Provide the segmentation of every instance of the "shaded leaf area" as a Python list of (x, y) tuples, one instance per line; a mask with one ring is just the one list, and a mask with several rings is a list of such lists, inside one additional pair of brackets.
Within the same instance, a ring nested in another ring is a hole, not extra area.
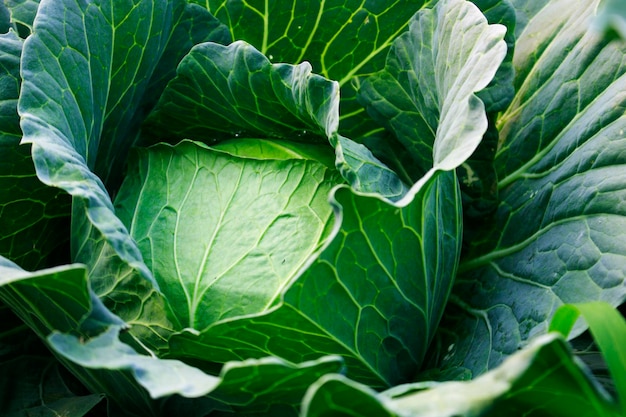
[(476, 148), (487, 128), (487, 120), (484, 103), (474, 94), (486, 87), (493, 78), (507, 52), (507, 46), (503, 40), (505, 28), (499, 25), (490, 25), (477, 7), (469, 2), (460, 0), (440, 3), (432, 9), (421, 10), (410, 22), (409, 31), (395, 41), (387, 58), (385, 70), (367, 79), (362, 86), (359, 99), (376, 121), (392, 132), (413, 160), (413, 165), (405, 168), (414, 182), (432, 168), (448, 170), (455, 168), (466, 160)]
[(275, 158), (261, 160), (210, 149), (198, 143), (186, 141), (175, 146), (161, 145), (147, 149), (138, 149), (127, 178), (116, 200), (117, 212), (141, 250), (175, 316), (178, 330), (187, 327), (201, 330), (220, 320), (264, 311), (276, 302), (283, 290), (328, 237), (332, 226), (332, 209), (327, 200), (331, 188), (342, 181), (337, 172), (301, 154), (296, 160), (297, 147), (282, 150), (274, 143), (251, 139), (229, 146), (235, 152), (247, 143), (259, 149), (268, 148), (263, 154)]
[[(0, 297), (23, 320), (34, 330), (91, 392), (106, 393), (121, 415), (158, 416), (177, 411), (194, 412), (204, 415), (213, 410), (232, 410), (231, 406), (263, 410), (270, 399), (280, 401), (288, 409), (293, 411), (308, 386), (324, 374), (341, 371), (343, 365), (338, 357), (326, 357), (313, 362), (296, 365), (272, 358), (226, 365), (219, 377), (208, 375), (198, 369), (175, 360), (159, 359), (149, 354), (141, 354), (123, 342), (125, 324), (105, 308), (89, 289), (86, 270), (81, 265), (72, 265), (28, 273), (4, 258), (0, 258), (0, 272), (3, 279), (0, 289)], [(97, 403), (102, 397), (98, 395), (87, 397), (71, 397), (68, 392), (68, 399), (54, 403), (39, 396), (31, 401), (46, 400), (46, 404), (37, 404), (77, 410)], [(56, 378), (56, 365), (34, 358), (32, 365), (47, 365), (39, 369), (43, 374), (32, 373), (32, 378), (53, 379), (52, 391), (62, 389)], [(243, 380), (252, 389), (247, 396), (241, 389)], [(38, 395), (44, 395), (46, 387), (42, 386)], [(20, 328), (12, 327), (11, 332), (21, 332)]]
[(96, 406), (102, 403), (103, 394), (90, 394), (77, 382), (60, 366), (59, 362), (49, 355), (44, 356), (21, 355), (13, 359), (0, 363), (0, 387), (2, 394), (0, 401), (0, 413), (7, 417), (21, 417), (27, 415), (35, 415), (60, 417), (69, 415), (79, 417), (90, 415)]
[(12, 25), (15, 25), (15, 28), (22, 38), (25, 38), (31, 34), (33, 23), (39, 7), (40, 0), (5, 0), (4, 4), (10, 14), (10, 20)]
[(0, 255), (11, 259), (28, 269), (34, 269), (65, 261), (66, 257), (56, 258), (55, 248), (66, 246), (68, 240), (70, 201), (64, 192), (49, 187), (41, 183), (36, 176), (30, 153), (30, 146), (20, 146), (21, 133), (17, 108), (20, 85), (19, 71), (23, 41), (12, 31), (0, 36), (0, 191), (0, 229), (2, 233), (0, 240)]
[(192, 1), (202, 5), (230, 28), (233, 39), (245, 41), (253, 45), (274, 62), (297, 64), (306, 61), (310, 63), (314, 72), (333, 80), (337, 80), (341, 87), (341, 135), (355, 139), (377, 128), (356, 100), (356, 93), (363, 78), (383, 68), (386, 53), (393, 40), (406, 29), (407, 22), (414, 13), (429, 3), (422, 0), (396, 0), (384, 2), (366, 2), (350, 0), (335, 0), (313, 1), (296, 0), (282, 3), (253, 1), (235, 3), (222, 0)]
[(319, 255), (311, 258), (308, 265), (281, 296), (281, 300), (266, 312), (224, 320), (199, 331), (187, 330), (170, 338), (171, 356), (175, 357), (222, 362), (235, 359), (273, 355), (296, 363), (317, 358), (322, 354), (336, 354), (344, 357), (350, 377), (377, 387), (384, 387), (408, 380), (417, 370), (439, 320), (455, 274), (460, 242), (460, 200), (454, 172), (443, 172), (435, 175), (425, 186), (415, 186), (406, 198), (397, 205), (373, 196), (354, 194), (347, 186), (335, 189), (332, 201), (335, 212), (335, 227), (332, 235)]
[(592, 415), (615, 416), (620, 415), (616, 406), (599, 387), (586, 368), (579, 364), (564, 339), (554, 334), (540, 336), (523, 350), (514, 354), (498, 367), (472, 381), (462, 382), (427, 382), (395, 387), (381, 394), (376, 393), (343, 377), (330, 375), (322, 378), (311, 387), (303, 403), (303, 416), (364, 416), (372, 417), (411, 416), (417, 417), (498, 416), (504, 415), (532, 417), (547, 416)]
[[(621, 233), (626, 221), (623, 203), (626, 189), (624, 152), (626, 66), (623, 59), (625, 47), (622, 42), (603, 38), (587, 28), (598, 3), (580, 1), (569, 5), (566, 12), (555, 2), (534, 15), (517, 41), (515, 58), (517, 94), (510, 108), (498, 118), (500, 143), (496, 159), (501, 201), (495, 214), (481, 223), (466, 223), (465, 235), (471, 244), (463, 260), (443, 329), (442, 349), (450, 349), (443, 362), (443, 368), (453, 370), (461, 366), (475, 376), (495, 366), (525, 343), (532, 336), (547, 331), (547, 323), (557, 307), (563, 303), (603, 300), (617, 306), (626, 298), (624, 259), (626, 243)], [(584, 329), (580, 325), (572, 335), (578, 334)]]

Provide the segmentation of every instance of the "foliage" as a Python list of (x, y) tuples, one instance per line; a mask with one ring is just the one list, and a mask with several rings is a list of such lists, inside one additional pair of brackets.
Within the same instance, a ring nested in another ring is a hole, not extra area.
[[(4, 379), (20, 381), (0, 401), (2, 415), (86, 415), (106, 410), (109, 415), (148, 416), (174, 415), (430, 416), (553, 415), (622, 415), (625, 406), (624, 355), (616, 349), (626, 336), (624, 320), (615, 309), (626, 297), (625, 179), (626, 79), (623, 7), (612, 1), (438, 0), (258, 2), (203, 1), (8, 0), (0, 5), (0, 216), (0, 296), (3, 319), (0, 371)], [(566, 342), (585, 331), (587, 324), (605, 356), (617, 396), (606, 390)]]

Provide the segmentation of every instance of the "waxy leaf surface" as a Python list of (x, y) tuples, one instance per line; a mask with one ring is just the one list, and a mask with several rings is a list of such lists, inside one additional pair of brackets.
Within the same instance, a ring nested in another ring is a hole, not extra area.
[[(549, 321), (556, 308), (563, 303), (603, 300), (617, 306), (626, 297), (625, 264), (626, 242), (622, 233), (626, 220), (623, 202), (626, 195), (626, 161), (622, 150), (625, 142), (626, 66), (623, 59), (626, 46), (621, 40), (609, 39), (589, 29), (598, 2), (570, 1), (565, 9), (559, 1), (549, 4), (533, 15), (517, 42), (514, 63), (516, 70), (516, 95), (510, 107), (498, 119), (500, 142), (496, 157), (500, 203), (494, 215), (466, 225), (466, 234), (469, 250), (462, 263), (442, 334), (450, 351), (443, 364), (444, 368), (465, 367), (475, 376), (497, 365), (505, 357), (523, 346), (531, 336), (545, 332)], [(579, 325), (573, 335), (579, 334), (583, 328)]]
[(498, 367), (472, 381), (439, 383), (429, 382), (401, 385), (379, 394), (340, 375), (327, 375), (312, 385), (303, 402), (303, 417), (312, 417), (332, 415), (339, 417), (347, 416), (354, 417), (469, 417), (476, 416), (493, 417), (505, 415), (536, 417), (546, 416), (591, 415), (614, 417), (620, 415), (616, 406), (590, 376), (589, 371), (577, 361), (566, 342), (555, 334), (544, 335), (531, 343), (525, 349), (514, 354)]
[(410, 22), (409, 31), (398, 38), (393, 44), (384, 70), (366, 80), (359, 93), (360, 99), (374, 119), (393, 133), (415, 162), (417, 171), (410, 174), (417, 180), (432, 168), (448, 170), (456, 168), (468, 158), (479, 144), (487, 128), (487, 119), (484, 103), (474, 94), (485, 88), (493, 78), (507, 52), (507, 47), (504, 41), (505, 27), (498, 25), (490, 25), (477, 7), (469, 2), (459, 0), (438, 3), (433, 9), (425, 9), (416, 14)]
[(398, 205), (371, 195), (358, 195), (345, 186), (335, 190), (332, 199), (335, 216), (334, 230), (322, 251), (311, 259), (298, 277), (281, 295), (281, 300), (266, 312), (223, 320), (203, 330), (189, 330), (171, 337), (171, 353), (174, 357), (207, 358), (206, 352), (211, 352), (211, 360), (219, 362), (242, 358), (275, 355), (296, 363), (316, 358), (323, 353), (344, 356), (350, 377), (380, 388), (411, 378), (419, 366), (437, 324), (455, 273), (460, 241), (460, 203), (456, 178), (452, 172), (437, 173), (424, 187), (416, 187)]

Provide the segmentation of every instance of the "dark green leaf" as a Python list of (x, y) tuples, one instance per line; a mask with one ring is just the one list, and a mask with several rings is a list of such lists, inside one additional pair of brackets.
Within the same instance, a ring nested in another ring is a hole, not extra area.
[(396, 0), (384, 2), (366, 2), (350, 0), (327, 0), (321, 1), (297, 0), (278, 2), (233, 2), (222, 0), (193, 0), (193, 2), (203, 5), (230, 28), (234, 40), (243, 40), (253, 45), (272, 61), (296, 64), (306, 61), (310, 63), (314, 72), (320, 74), (326, 78), (338, 81), (341, 88), (342, 111), (341, 132), (346, 137), (357, 138), (377, 127), (365, 113), (363, 108), (356, 102), (356, 93), (363, 77), (383, 68), (386, 53), (393, 40), (404, 31), (411, 16), (429, 2), (422, 0)]
[[(40, 0), (5, 0), (4, 3), (10, 12), (10, 17), (12, 22), (22, 26), (18, 28), (21, 36), (25, 37), (28, 36), (32, 30), (33, 23), (39, 6)], [(22, 34), (22, 29), (26, 30)]]
[(523, 350), (513, 355), (498, 367), (472, 381), (462, 382), (427, 382), (399, 386), (378, 394), (341, 376), (330, 375), (322, 378), (311, 387), (303, 403), (303, 417), (328, 416), (345, 417), (398, 417), (402, 416), (423, 417), (494, 417), (498, 416), (553, 417), (565, 417), (574, 415), (615, 417), (619, 415), (615, 406), (592, 378), (586, 369), (578, 363), (564, 340), (553, 334), (539, 337)]
[(57, 361), (50, 356), (38, 356), (22, 355), (12, 360), (0, 363), (0, 413), (5, 417), (23, 417), (27, 416), (60, 417), (69, 416), (78, 417), (87, 416), (104, 397), (100, 394), (88, 394), (84, 392), (77, 392), (68, 379), (71, 379)]
[(62, 191), (48, 187), (37, 179), (30, 153), (30, 146), (20, 146), (21, 133), (17, 111), (17, 102), (20, 85), (19, 71), (23, 41), (12, 31), (0, 36), (0, 229), (3, 233), (0, 237), (0, 255), (8, 257), (28, 269), (35, 269), (53, 264), (58, 261), (53, 255), (55, 249), (67, 243), (69, 204), (69, 199)]
[[(626, 197), (626, 163), (623, 150), (626, 126), (624, 111), (626, 104), (626, 65), (623, 59), (626, 49), (624, 42), (600, 37), (586, 26), (599, 4), (580, 0), (563, 7), (561, 2), (551, 3), (532, 17), (517, 42), (515, 56), (517, 94), (511, 106), (498, 119), (500, 142), (496, 157), (501, 202), (495, 214), (480, 225), (471, 225), (473, 240), (462, 263), (444, 328), (442, 349), (450, 348), (443, 363), (444, 368), (466, 367), (476, 376), (495, 366), (526, 343), (531, 336), (545, 332), (552, 314), (560, 304), (602, 300), (617, 306), (626, 296), (626, 243), (621, 232), (626, 225), (626, 212), (622, 203)], [(579, 334), (585, 328), (578, 325), (573, 335)]]

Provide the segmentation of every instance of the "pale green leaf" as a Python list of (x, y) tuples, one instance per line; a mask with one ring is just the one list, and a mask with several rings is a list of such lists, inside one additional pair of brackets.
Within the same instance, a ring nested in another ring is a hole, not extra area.
[(413, 178), (419, 178), (432, 168), (448, 170), (456, 168), (468, 158), (479, 144), (487, 128), (487, 120), (484, 104), (475, 94), (489, 84), (507, 53), (507, 47), (504, 41), (505, 27), (500, 25), (489, 25), (481, 11), (470, 2), (462, 0), (441, 1), (432, 9), (426, 9), (417, 13), (410, 22), (409, 31), (395, 41), (388, 55), (385, 70), (367, 79), (360, 89), (360, 100), (367, 108), (372, 117), (393, 133), (418, 165), (419, 172), (413, 173)]
[(141, 250), (177, 320), (179, 330), (185, 327), (203, 329), (217, 321), (236, 316), (264, 311), (276, 302), (284, 289), (294, 278), (312, 254), (316, 253), (330, 232), (332, 211), (327, 199), (331, 188), (341, 181), (337, 173), (316, 161), (304, 159), (270, 159), (244, 158), (206, 148), (200, 144), (186, 141), (174, 147), (164, 145), (137, 151), (127, 178), (116, 200), (117, 212)]
[(335, 215), (335, 226), (321, 253), (310, 258), (306, 266), (275, 303), (265, 312), (222, 320), (205, 329), (188, 330), (170, 338), (171, 356), (221, 362), (235, 359), (273, 355), (295, 362), (310, 360), (322, 354), (337, 354), (344, 357), (350, 377), (378, 387), (388, 386), (411, 378), (420, 365), (433, 333), (439, 321), (455, 273), (460, 241), (460, 203), (456, 178), (453, 172), (436, 173), (426, 184), (415, 186), (404, 199), (395, 204), (376, 196), (356, 194), (346, 187), (337, 188), (331, 196)]

